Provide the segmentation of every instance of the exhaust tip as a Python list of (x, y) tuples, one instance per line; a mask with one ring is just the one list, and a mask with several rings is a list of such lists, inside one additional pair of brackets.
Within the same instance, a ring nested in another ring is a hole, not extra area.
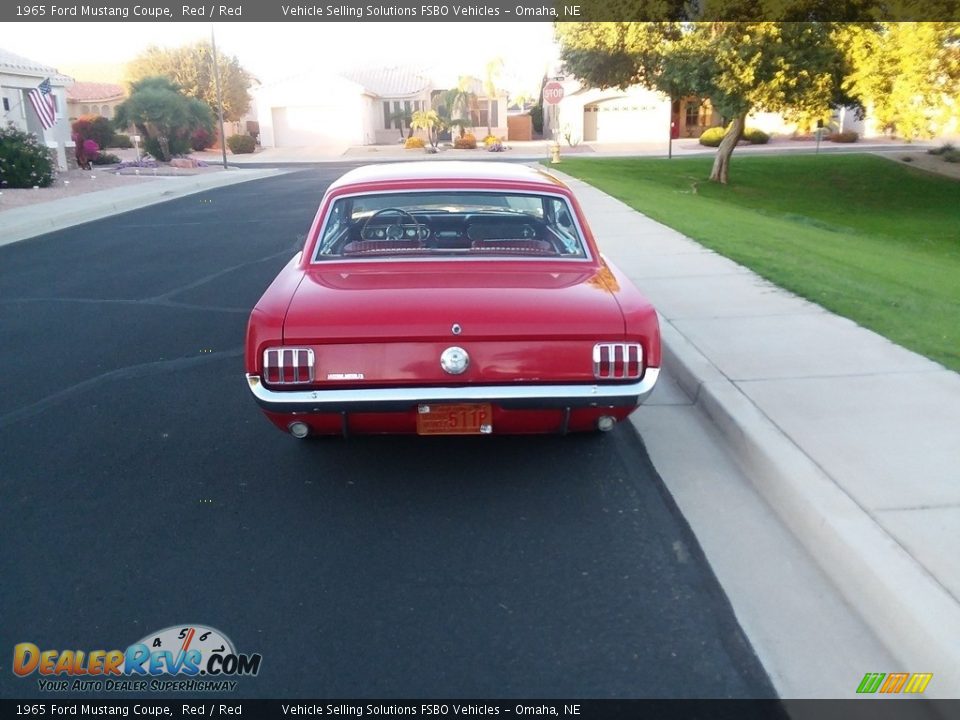
[(298, 439), (304, 439), (309, 433), (309, 428), (306, 423), (299, 421), (295, 421), (288, 424), (288, 429), (293, 436)]
[(607, 432), (613, 429), (616, 424), (616, 419), (611, 416), (601, 416), (597, 422), (597, 428), (602, 432)]

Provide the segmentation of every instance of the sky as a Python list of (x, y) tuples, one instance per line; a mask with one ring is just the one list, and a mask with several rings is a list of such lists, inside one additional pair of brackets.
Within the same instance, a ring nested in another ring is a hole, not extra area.
[[(485, 63), (500, 56), (504, 61), (502, 86), (512, 93), (537, 91), (545, 69), (557, 60), (551, 23), (466, 22), (430, 23), (315, 22), (263, 23), (214, 23), (218, 50), (238, 57), (241, 64), (265, 84), (313, 69), (331, 71), (360, 66), (407, 66), (442, 69), (452, 76), (467, 75), (482, 76)], [(35, 23), (8, 24), (0, 40), (0, 47), (60, 70), (80, 80), (120, 81), (120, 77), (97, 77), (121, 66), (151, 44), (173, 47), (210, 37), (211, 26), (208, 22), (184, 23)]]

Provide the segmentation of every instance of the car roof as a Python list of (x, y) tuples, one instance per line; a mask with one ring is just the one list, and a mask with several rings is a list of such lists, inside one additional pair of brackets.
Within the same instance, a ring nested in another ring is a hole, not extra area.
[(480, 161), (413, 161), (402, 163), (387, 163), (368, 165), (351, 170), (342, 176), (330, 186), (331, 190), (347, 186), (372, 183), (415, 182), (438, 180), (490, 181), (541, 185), (546, 189), (554, 190), (566, 187), (561, 181), (539, 168), (517, 163)]

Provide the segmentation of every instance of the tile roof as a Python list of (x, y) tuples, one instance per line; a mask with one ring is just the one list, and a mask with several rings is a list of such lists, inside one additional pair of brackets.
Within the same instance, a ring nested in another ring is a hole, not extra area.
[(100, 101), (108, 101), (117, 99), (121, 99), (124, 95), (124, 90), (122, 86), (110, 83), (82, 82), (77, 82), (67, 88), (66, 92), (68, 101), (83, 102)]
[(414, 95), (432, 86), (430, 80), (410, 68), (400, 67), (381, 67), (379, 68), (359, 68), (341, 73), (342, 76), (361, 85), (372, 93), (382, 97), (398, 97)]
[(49, 77), (53, 85), (63, 85), (71, 80), (68, 76), (62, 75), (54, 68), (34, 61), (1, 48), (0, 49), (0, 71), (11, 74), (28, 75), (40, 77)]

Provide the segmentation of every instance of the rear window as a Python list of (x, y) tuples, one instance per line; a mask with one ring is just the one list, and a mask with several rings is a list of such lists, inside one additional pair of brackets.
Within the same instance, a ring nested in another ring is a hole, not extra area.
[(581, 233), (567, 200), (556, 195), (501, 192), (448, 191), (444, 190), (358, 195), (339, 198), (332, 205), (323, 225), (314, 260), (378, 258), (562, 258), (583, 259), (588, 257)]

